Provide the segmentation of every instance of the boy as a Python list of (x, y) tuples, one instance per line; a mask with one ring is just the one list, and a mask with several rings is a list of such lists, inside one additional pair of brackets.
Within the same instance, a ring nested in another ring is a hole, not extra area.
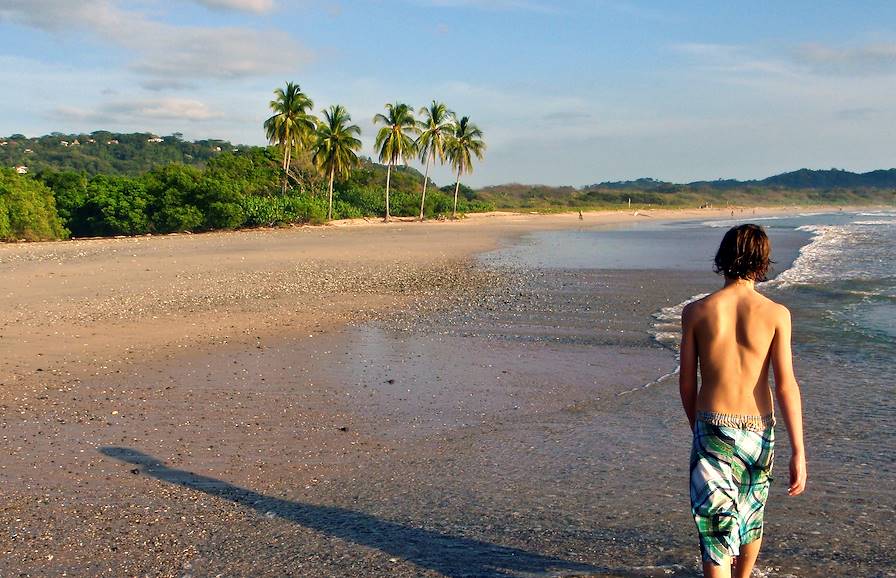
[[(746, 224), (728, 230), (715, 257), (715, 271), (725, 277), (724, 288), (686, 306), (682, 314), (680, 396), (694, 435), (689, 471), (691, 506), (700, 540), (704, 574), (708, 578), (732, 577), (748, 578), (757, 558), (762, 537), (763, 517), (773, 459), (774, 433), (773, 401), (768, 383), (770, 364), (774, 372), (777, 399), (789, 434), (792, 450), (788, 495), (794, 496), (803, 492), (807, 474), (802, 429), (801, 396), (792, 369), (790, 311), (755, 291), (755, 282), (764, 280), (769, 266), (770, 243), (764, 231), (757, 225)], [(698, 392), (698, 365), (702, 381)]]

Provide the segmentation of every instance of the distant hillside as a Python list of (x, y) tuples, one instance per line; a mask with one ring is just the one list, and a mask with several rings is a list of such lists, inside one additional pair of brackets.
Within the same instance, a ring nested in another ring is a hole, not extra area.
[(674, 183), (647, 178), (627, 181), (603, 182), (579, 188), (567, 186), (526, 185), (515, 183), (486, 187), (476, 191), (476, 198), (502, 208), (568, 209), (628, 205), (690, 206), (739, 204), (744, 205), (766, 204), (819, 203), (833, 204), (896, 203), (896, 169), (878, 170), (860, 174), (838, 169), (824, 170), (801, 169), (760, 180), (741, 181), (732, 179), (711, 181), (698, 181), (685, 184)]
[(697, 181), (685, 184), (679, 184), (646, 178), (628, 181), (614, 182), (604, 182), (584, 187), (588, 190), (602, 189), (609, 190), (677, 191), (688, 189), (732, 189), (748, 187), (777, 187), (789, 189), (857, 189), (861, 188), (876, 189), (896, 189), (896, 169), (876, 170), (865, 173), (855, 173), (841, 169), (815, 170), (805, 168), (757, 180), (742, 181), (731, 179), (708, 181)]
[(896, 169), (876, 170), (865, 173), (855, 173), (839, 169), (819, 170), (800, 169), (795, 171), (774, 176), (765, 179), (759, 182), (767, 186), (778, 186), (788, 188), (814, 188), (823, 189), (846, 188), (896, 188)]
[(199, 166), (221, 152), (240, 150), (228, 141), (210, 139), (191, 142), (183, 140), (180, 134), (162, 137), (149, 133), (114, 133), (106, 131), (96, 131), (89, 134), (69, 134), (55, 133), (38, 137), (28, 138), (19, 134), (0, 139), (0, 167), (27, 166), (30, 173), (45, 170), (71, 170), (91, 174), (109, 174), (135, 176), (156, 167), (174, 162)]
[[(179, 163), (202, 168), (212, 159), (228, 153), (238, 155), (251, 155), (267, 147), (232, 144), (228, 141), (212, 139), (185, 142), (180, 133), (162, 137), (149, 133), (115, 133), (107, 131), (96, 131), (91, 133), (69, 134), (56, 133), (30, 138), (20, 134), (0, 138), (0, 167), (25, 167), (28, 173), (72, 171), (93, 176), (100, 174), (128, 176), (138, 176), (153, 169), (173, 163)], [(356, 185), (385, 185), (386, 167), (362, 156), (362, 163), (353, 173), (350, 182)], [(401, 166), (393, 168), (392, 187), (398, 191), (417, 191), (421, 185), (424, 176), (414, 168)], [(300, 169), (308, 159), (298, 158), (295, 162)]]

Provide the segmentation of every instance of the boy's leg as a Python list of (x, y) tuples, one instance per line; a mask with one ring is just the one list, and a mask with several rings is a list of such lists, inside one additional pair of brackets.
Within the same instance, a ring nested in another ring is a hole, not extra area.
[(737, 559), (737, 564), (734, 568), (733, 575), (736, 578), (747, 578), (750, 576), (758, 556), (762, 540), (760, 538), (740, 547), (740, 553)]
[(712, 562), (703, 562), (703, 570), (704, 578), (731, 578), (731, 566), (730, 559), (726, 558), (723, 564), (717, 565)]

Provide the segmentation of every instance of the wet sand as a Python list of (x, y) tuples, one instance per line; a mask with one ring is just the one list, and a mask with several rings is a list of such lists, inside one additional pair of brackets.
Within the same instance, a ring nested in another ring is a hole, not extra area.
[[(674, 367), (674, 354), (649, 339), (650, 314), (711, 286), (715, 278), (628, 270), (555, 277), (486, 270), (471, 264), (468, 257), (534, 230), (633, 222), (638, 219), (728, 217), (728, 211), (680, 213), (530, 216), (485, 216), (458, 223), (402, 223), (1, 246), (0, 403), (5, 454), (0, 467), (0, 503), (8, 526), (0, 536), (0, 575), (405, 576), (693, 575), (696, 557), (679, 468), (688, 444), (673, 387), (639, 388)], [(657, 432), (668, 434), (668, 443), (656, 444)], [(646, 455), (631, 456), (632, 444)]]

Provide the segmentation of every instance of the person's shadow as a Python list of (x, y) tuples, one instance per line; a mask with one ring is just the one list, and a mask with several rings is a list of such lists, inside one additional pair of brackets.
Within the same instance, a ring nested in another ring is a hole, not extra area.
[(105, 455), (140, 467), (143, 473), (163, 481), (206, 493), (255, 510), (268, 516), (272, 515), (341, 539), (380, 550), (390, 555), (452, 578), (469, 578), (478, 576), (503, 577), (535, 574), (557, 576), (608, 574), (612, 571), (580, 563), (472, 539), (454, 536), (383, 520), (369, 514), (340, 507), (316, 505), (271, 497), (209, 477), (171, 468), (153, 457), (133, 449), (117, 447), (102, 447), (99, 451)]

